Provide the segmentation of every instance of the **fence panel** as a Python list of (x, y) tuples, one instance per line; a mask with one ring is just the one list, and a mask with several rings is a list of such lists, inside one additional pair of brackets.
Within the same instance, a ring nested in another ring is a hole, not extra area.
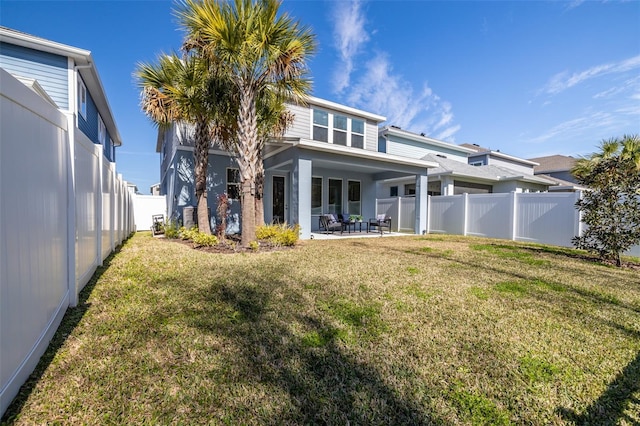
[(103, 161), (101, 173), (102, 173), (102, 225), (101, 252), (102, 260), (106, 259), (114, 247), (112, 237), (114, 204), (113, 200), (114, 176), (113, 164), (107, 161)]
[(575, 207), (576, 197), (574, 193), (531, 193), (527, 194), (517, 194), (516, 219), (516, 240), (537, 242), (568, 247), (572, 247), (571, 239), (575, 236), (576, 222), (576, 212)]
[(456, 234), (463, 234), (465, 221), (464, 212), (464, 195), (454, 195), (452, 196), (432, 196), (430, 204), (430, 217), (429, 232)]
[(98, 243), (98, 229), (100, 216), (98, 212), (99, 204), (98, 196), (100, 195), (99, 168), (101, 149), (80, 132), (76, 132), (75, 149), (75, 176), (76, 232), (76, 291), (80, 291), (89, 281), (100, 262)]
[[(113, 250), (115, 237), (121, 243), (132, 229), (133, 219), (131, 196), (121, 179), (115, 180), (114, 166), (103, 160), (102, 147), (91, 143), (74, 125), (75, 116), (60, 111), (0, 68), (0, 142), (0, 323), (0, 416), (4, 413), (11, 401), (33, 370), (46, 349), (68, 306), (77, 303), (78, 292), (88, 282), (99, 263)], [(119, 237), (114, 236), (115, 217), (119, 217)]]
[(33, 370), (55, 331), (69, 303), (68, 244), (69, 232), (67, 216), (69, 173), (69, 152), (66, 116), (7, 73), (0, 69), (0, 183), (0, 331), (0, 416), (5, 411), (14, 396)]
[(500, 194), (478, 194), (468, 195), (467, 218), (467, 235), (481, 236), (495, 238), (511, 239), (511, 194), (507, 193)]
[(398, 231), (415, 231), (415, 197), (406, 197), (400, 199), (400, 215), (398, 223)]
[(152, 215), (161, 214), (166, 217), (166, 200), (165, 196), (140, 195), (136, 195), (133, 197), (135, 220), (135, 227), (136, 231), (149, 231), (152, 226)]

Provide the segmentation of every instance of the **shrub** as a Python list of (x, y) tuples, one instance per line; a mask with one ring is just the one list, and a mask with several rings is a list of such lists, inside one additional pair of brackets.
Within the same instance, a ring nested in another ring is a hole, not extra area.
[(180, 237), (184, 240), (193, 240), (195, 236), (199, 234), (199, 231), (197, 227), (193, 227), (189, 229), (182, 227), (180, 230)]
[(214, 235), (202, 233), (196, 231), (191, 239), (197, 246), (205, 246), (209, 247), (214, 246), (218, 244), (218, 238)]
[(295, 245), (299, 238), (300, 225), (290, 226), (286, 224), (278, 224), (259, 226), (256, 232), (256, 235), (259, 240), (265, 240), (272, 244), (279, 246), (291, 246)]
[(171, 221), (164, 225), (164, 232), (165, 238), (171, 239), (175, 239), (179, 238), (180, 234), (178, 223), (175, 221)]

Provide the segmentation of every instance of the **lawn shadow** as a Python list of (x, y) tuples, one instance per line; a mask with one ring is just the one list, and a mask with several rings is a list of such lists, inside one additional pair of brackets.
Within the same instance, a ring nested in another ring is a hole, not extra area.
[[(231, 360), (241, 372), (242, 379), (254, 384), (278, 389), (289, 396), (284, 407), (268, 414), (259, 413), (258, 423), (278, 425), (285, 424), (407, 424), (420, 425), (442, 423), (426, 411), (428, 403), (415, 401), (400, 394), (399, 390), (389, 386), (375, 368), (351, 353), (340, 337), (345, 334), (320, 313), (281, 311), (282, 305), (303, 306), (302, 286), (297, 294), (288, 294), (283, 301), (279, 290), (291, 285), (277, 279), (269, 279), (259, 274), (258, 270), (228, 271), (236, 275), (235, 282), (214, 283), (195, 297), (204, 298), (210, 303), (222, 303), (230, 321), (213, 320), (205, 325), (200, 317), (197, 324), (208, 332), (213, 331), (233, 340), (241, 355)], [(274, 277), (287, 275), (286, 266), (273, 266), (282, 270), (269, 275)], [(291, 331), (293, 321), (302, 329), (301, 333)], [(244, 420), (231, 418), (231, 422)], [(235, 413), (226, 413), (232, 417)]]
[(608, 386), (605, 392), (587, 408), (583, 414), (578, 414), (573, 410), (562, 407), (558, 409), (558, 412), (563, 418), (576, 424), (616, 425), (621, 420), (625, 420), (630, 424), (639, 425), (638, 421), (627, 416), (625, 412), (631, 402), (638, 403), (639, 401), (633, 397), (633, 393), (640, 391), (640, 352), (638, 352), (635, 357), (616, 377)]
[(11, 424), (15, 417), (20, 414), (26, 402), (47, 369), (59, 351), (66, 342), (68, 337), (78, 325), (92, 304), (87, 302), (97, 283), (102, 275), (109, 267), (114, 257), (121, 251), (122, 245), (120, 245), (103, 261), (103, 265), (97, 268), (92, 277), (79, 294), (77, 307), (68, 307), (58, 328), (54, 334), (46, 350), (40, 359), (34, 370), (26, 381), (22, 386), (0, 420), (2, 424), (6, 423)]

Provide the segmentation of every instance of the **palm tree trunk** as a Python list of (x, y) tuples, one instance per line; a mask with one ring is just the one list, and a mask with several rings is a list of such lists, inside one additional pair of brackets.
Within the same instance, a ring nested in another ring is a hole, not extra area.
[(206, 122), (200, 122), (196, 124), (195, 147), (194, 155), (195, 159), (195, 187), (197, 206), (198, 230), (203, 233), (211, 234), (209, 219), (206, 182), (207, 178), (209, 141), (208, 136), (208, 130)]
[(258, 162), (255, 183), (256, 192), (255, 205), (255, 224), (256, 228), (264, 225), (264, 198), (263, 200), (264, 192), (264, 164), (261, 158)]
[(242, 222), (241, 243), (243, 247), (248, 247), (250, 243), (256, 239), (256, 175), (258, 164), (262, 159), (258, 147), (257, 114), (256, 116), (255, 94), (253, 89), (247, 86), (241, 87), (240, 94), (240, 107), (238, 115), (238, 133), (239, 151), (240, 155), (238, 161), (241, 180), (241, 188), (242, 192), (241, 199)]

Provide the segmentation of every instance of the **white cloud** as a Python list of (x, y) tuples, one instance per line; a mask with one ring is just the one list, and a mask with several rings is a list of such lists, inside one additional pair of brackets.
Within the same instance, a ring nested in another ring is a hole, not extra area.
[(539, 92), (555, 95), (574, 86), (581, 84), (588, 80), (611, 74), (621, 74), (635, 69), (640, 68), (640, 55), (615, 63), (597, 65), (581, 72), (571, 74), (566, 71), (554, 75), (550, 80)]
[[(419, 133), (423, 132), (433, 137), (453, 141), (453, 136), (459, 131), (461, 126), (454, 123), (454, 116), (451, 103), (441, 100), (424, 81), (422, 89), (417, 89), (401, 75), (395, 72), (387, 52), (380, 52), (372, 56), (371, 50), (365, 49), (371, 38), (365, 29), (366, 21), (360, 0), (352, 3), (336, 2), (334, 38), (335, 46), (339, 53), (341, 63), (335, 68), (339, 70), (334, 75), (334, 89), (348, 105), (374, 112), (386, 116), (388, 123)], [(357, 70), (355, 64), (364, 64)]]
[(349, 84), (351, 75), (354, 69), (354, 59), (360, 51), (363, 44), (369, 41), (369, 36), (365, 29), (365, 18), (361, 11), (361, 2), (357, 0), (350, 2), (341, 2), (337, 3), (338, 7), (334, 10), (334, 43), (340, 55), (341, 63), (336, 69), (334, 76), (335, 85), (334, 90), (339, 93), (343, 91)]
[(461, 126), (453, 124), (454, 117), (451, 104), (441, 100), (425, 82), (422, 91), (416, 92), (411, 84), (398, 75), (394, 74), (392, 66), (386, 54), (378, 54), (366, 64), (366, 72), (360, 76), (350, 89), (347, 100), (349, 104), (385, 115), (388, 123), (418, 133), (422, 132), (435, 138), (451, 140)]

